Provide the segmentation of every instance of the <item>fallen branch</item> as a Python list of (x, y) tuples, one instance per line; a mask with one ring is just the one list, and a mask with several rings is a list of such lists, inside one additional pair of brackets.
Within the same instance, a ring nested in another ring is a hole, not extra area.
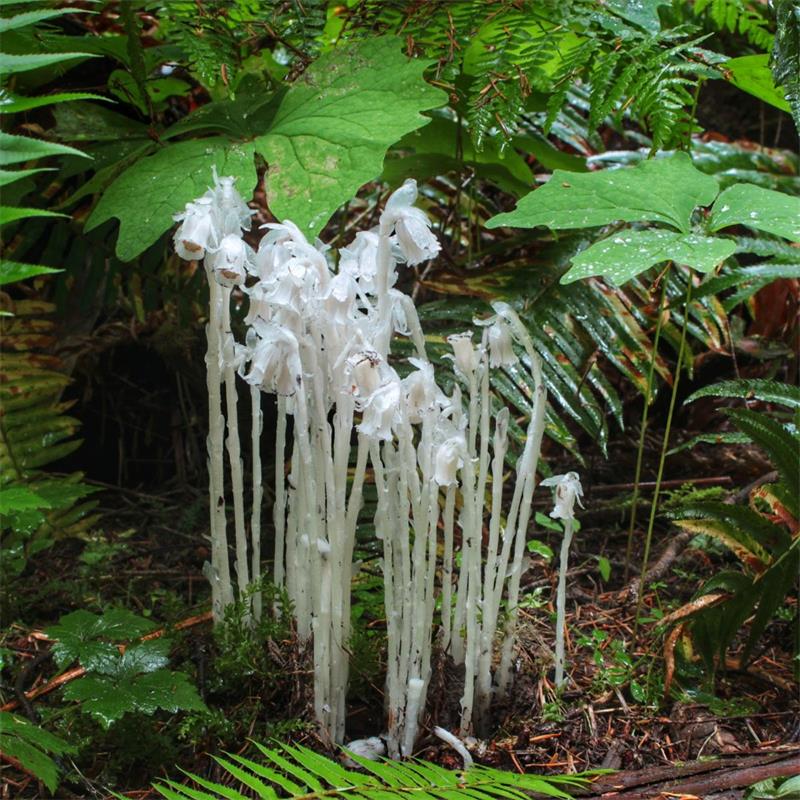
[(713, 792), (746, 787), (769, 778), (800, 775), (800, 759), (796, 750), (745, 757), (739, 756), (673, 766), (657, 767), (601, 777), (592, 784), (589, 797), (583, 792), (574, 792), (587, 800), (651, 800), (658, 797), (685, 796), (707, 797)]
[(670, 542), (656, 562), (645, 574), (643, 578), (639, 577), (635, 578), (624, 588), (618, 593), (618, 599), (625, 602), (634, 601), (638, 599), (641, 586), (660, 579), (668, 570), (695, 534), (689, 532), (681, 532), (672, 538)]
[[(86, 668), (78, 666), (67, 671), (38, 687), (24, 693), (25, 700), (30, 701), (49, 693), (63, 685), (86, 674)], [(172, 631), (183, 630), (212, 620), (212, 612), (210, 611), (180, 621), (170, 628), (163, 628), (145, 635), (136, 641), (144, 641), (159, 638)], [(0, 711), (9, 712), (19, 708), (20, 700), (13, 700), (0, 707)], [(41, 641), (53, 641), (43, 632), (37, 631), (30, 634), (31, 637)], [(126, 644), (119, 645), (120, 652), (125, 652)]]

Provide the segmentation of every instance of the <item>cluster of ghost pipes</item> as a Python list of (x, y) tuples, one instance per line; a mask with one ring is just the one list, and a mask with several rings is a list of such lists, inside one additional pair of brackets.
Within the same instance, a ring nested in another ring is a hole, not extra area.
[[(299, 639), (313, 642), (315, 716), (333, 743), (344, 739), (354, 545), (365, 478), (370, 463), (377, 491), (376, 535), (382, 542), (388, 648), (387, 703), (389, 756), (410, 755), (426, 700), (433, 646), (440, 647), (465, 669), (460, 733), (486, 728), (491, 697), (507, 690), (511, 678), (521, 574), (545, 415), (546, 396), (540, 361), (522, 324), (508, 304), (494, 303), (495, 316), (483, 322), (480, 345), (474, 346), (471, 332), (449, 337), (457, 386), (448, 398), (437, 385), (413, 301), (395, 288), (397, 264), (418, 265), (441, 249), (424, 212), (415, 207), (417, 185), (411, 179), (389, 197), (377, 228), (357, 233), (349, 247), (341, 249), (335, 273), (322, 242), (310, 243), (292, 222), (269, 224), (256, 252), (242, 239), (253, 214), (239, 195), (231, 178), (214, 176), (214, 186), (181, 213), (174, 246), (182, 259), (204, 261), (210, 289), (207, 372), (210, 409), (208, 445), (211, 510), (211, 563), (207, 567), (216, 621), (234, 600), (226, 531), (223, 443), (228, 450), (234, 515), (236, 587), (256, 619), (263, 613), (260, 594), (248, 595), (247, 586), (261, 578), (262, 437), (261, 392), (277, 395), (277, 427), (275, 437), (274, 582), (286, 590), (292, 602)], [(523, 347), (535, 387), (525, 445), (511, 477), (506, 467), (509, 411), (493, 411), (488, 378), (491, 368), (520, 369), (513, 340)], [(252, 408), (252, 507), (248, 545), (237, 407), (237, 374), (250, 388)], [(402, 379), (388, 361), (394, 333), (409, 337), (416, 348), (410, 372)], [(556, 514), (571, 523), (578, 476), (572, 473), (548, 481), (557, 488)], [(245, 343), (236, 342), (230, 328), (233, 288), (240, 302), (248, 297)], [(513, 480), (510, 505), (503, 509), (507, 476)], [(287, 430), (291, 433), (290, 470), (285, 474)], [(500, 623), (504, 595), (508, 613)], [(437, 600), (442, 611), (435, 623)]]

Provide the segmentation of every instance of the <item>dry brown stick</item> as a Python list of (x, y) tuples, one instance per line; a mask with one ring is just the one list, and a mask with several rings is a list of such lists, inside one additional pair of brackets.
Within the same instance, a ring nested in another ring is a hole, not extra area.
[(575, 794), (588, 800), (611, 797), (622, 800), (634, 800), (626, 790), (647, 790), (641, 797), (652, 798), (659, 796), (659, 791), (656, 787), (665, 787), (682, 781), (699, 780), (702, 775), (737, 770), (750, 770), (766, 766), (774, 766), (786, 764), (800, 765), (797, 749), (793, 747), (787, 751), (758, 754), (747, 756), (723, 757), (708, 761), (696, 761), (679, 765), (659, 766), (617, 773), (600, 777), (594, 781), (588, 790), (577, 790)]
[(641, 586), (661, 578), (667, 571), (695, 534), (684, 531), (673, 537), (659, 558), (645, 574), (643, 578), (639, 577), (633, 579), (618, 595), (618, 599), (622, 601), (637, 600)]
[[(76, 667), (25, 693), (24, 697), (29, 701), (51, 692), (61, 686), (75, 679), (83, 676), (86, 672), (85, 667)], [(208, 611), (181, 621), (170, 628), (163, 628), (145, 635), (138, 641), (152, 640), (163, 636), (172, 630), (183, 630), (212, 620), (212, 612)], [(0, 711), (7, 712), (14, 710), (20, 705), (19, 700), (13, 700), (0, 707)], [(42, 641), (52, 641), (42, 631), (32, 632), (31, 636)], [(122, 644), (119, 651), (124, 652), (126, 645)]]
[[(661, 796), (693, 796), (704, 797), (713, 791), (747, 787), (764, 780), (776, 777), (787, 777), (800, 775), (800, 757), (793, 755), (781, 759), (757, 757), (745, 764), (727, 759), (719, 762), (714, 762), (709, 770), (689, 776), (638, 784), (639, 788), (608, 794), (609, 790), (613, 791), (619, 784), (609, 785), (603, 782), (604, 794), (591, 796), (588, 800), (612, 797), (616, 800), (648, 800)], [(596, 783), (593, 788), (598, 788)]]

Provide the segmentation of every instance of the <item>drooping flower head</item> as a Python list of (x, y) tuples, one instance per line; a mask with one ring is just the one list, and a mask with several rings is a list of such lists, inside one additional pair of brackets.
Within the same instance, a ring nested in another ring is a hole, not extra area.
[(253, 251), (238, 234), (233, 233), (225, 235), (217, 248), (209, 251), (208, 256), (208, 264), (212, 271), (217, 282), (226, 287), (240, 286), (244, 283), (248, 270), (253, 269)]
[(440, 410), (449, 402), (438, 386), (435, 381), (433, 365), (429, 362), (411, 357), (410, 362), (416, 369), (402, 380), (403, 396), (408, 419), (411, 424), (419, 424), (426, 415), (436, 410)]
[(507, 366), (512, 366), (517, 363), (518, 359), (513, 349), (511, 332), (507, 323), (500, 317), (496, 317), (488, 329), (489, 357), (489, 367), (496, 368)]
[(400, 419), (400, 408), (402, 392), (399, 378), (395, 375), (385, 383), (376, 389), (363, 403), (361, 423), (356, 427), (359, 432), (376, 439), (383, 441), (391, 440), (394, 432), (394, 427)]
[(241, 367), (239, 372), (247, 383), (260, 387), (264, 392), (290, 396), (296, 392), (302, 381), (302, 369), (298, 353), (298, 344), (294, 335), (283, 326), (257, 319), (248, 330), (246, 345), (250, 367), (246, 374)]
[(346, 364), (346, 373), (350, 379), (350, 391), (359, 401), (364, 402), (379, 388), (382, 382), (381, 367), (383, 362), (378, 353), (371, 350), (361, 350), (348, 358)]
[(552, 476), (541, 481), (541, 486), (555, 487), (554, 498), (554, 509), (550, 513), (550, 517), (555, 519), (574, 520), (574, 506), (576, 501), (583, 508), (581, 500), (583, 492), (578, 473), (574, 472)]
[(188, 261), (195, 260), (200, 260), (205, 257), (206, 249), (214, 249), (217, 245), (220, 237), (214, 219), (212, 197), (204, 196), (195, 201), (186, 204), (184, 212), (174, 216), (174, 220), (182, 223), (178, 228), (174, 236), (174, 244), (176, 252), (181, 258)]
[(479, 363), (479, 357), (477, 349), (472, 345), (472, 332), (468, 331), (451, 335), (447, 337), (447, 341), (453, 349), (452, 359), (454, 360), (456, 366), (465, 378), (469, 378), (477, 368)]
[(391, 195), (381, 216), (381, 226), (393, 226), (397, 242), (404, 260), (410, 267), (434, 257), (441, 250), (441, 245), (430, 229), (430, 219), (421, 209), (413, 207), (418, 195), (416, 180), (407, 179), (402, 186)]

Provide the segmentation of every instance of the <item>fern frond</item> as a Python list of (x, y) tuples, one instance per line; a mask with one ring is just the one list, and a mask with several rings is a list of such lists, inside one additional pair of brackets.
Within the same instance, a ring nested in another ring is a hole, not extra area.
[(696, 0), (692, 7), (695, 17), (706, 20), (715, 30), (722, 32), (737, 33), (743, 36), (755, 48), (764, 51), (771, 49), (774, 37), (771, 20), (765, 13), (765, 5), (758, 3), (749, 3), (742, 0)]
[[(0, 488), (25, 486), (44, 498), (45, 515), (38, 514), (26, 520), (29, 533), (42, 525), (50, 539), (55, 531), (61, 535), (76, 535), (95, 520), (88, 514), (97, 504), (93, 502), (77, 502), (94, 490), (81, 483), (82, 475), (53, 476), (39, 470), (74, 452), (82, 443), (75, 437), (81, 423), (65, 413), (72, 404), (61, 399), (62, 392), (70, 382), (69, 377), (60, 371), (61, 361), (46, 351), (54, 346), (54, 323), (47, 317), (55, 310), (53, 305), (39, 301), (20, 300), (9, 305), (12, 316), (0, 319), (0, 335), (2, 339), (2, 366), (0, 370)], [(11, 517), (5, 522), (13, 526)]]
[[(305, 747), (283, 745), (271, 748), (255, 744), (266, 761), (262, 763), (237, 755), (214, 758), (230, 779), (257, 798), (302, 798), (308, 800), (319, 798), (358, 798), (362, 800), (386, 800), (411, 796), (423, 800), (457, 800), (466, 796), (479, 800), (494, 800), (498, 797), (526, 800), (531, 792), (558, 798), (571, 798), (568, 790), (586, 787), (588, 776), (542, 776), (513, 773), (476, 765), (465, 771), (450, 771), (429, 762), (370, 761), (348, 753), (349, 758), (361, 767), (362, 772), (348, 768)], [(247, 800), (240, 791), (190, 773), (185, 774), (204, 791), (170, 780), (155, 785), (156, 790), (168, 800)]]
[(771, 67), (775, 85), (783, 87), (785, 97), (791, 108), (796, 128), (800, 131), (800, 59), (800, 9), (793, 0), (779, 0), (775, 4), (777, 27), (775, 40), (771, 55)]

